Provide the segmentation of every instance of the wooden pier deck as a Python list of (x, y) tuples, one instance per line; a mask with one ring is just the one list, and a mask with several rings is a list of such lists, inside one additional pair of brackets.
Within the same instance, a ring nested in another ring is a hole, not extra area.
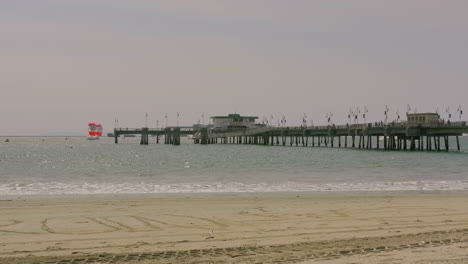
[(141, 139), (140, 144), (145, 145), (149, 145), (149, 136), (151, 135), (156, 136), (156, 142), (159, 143), (160, 137), (164, 136), (165, 144), (169, 144), (178, 145), (180, 144), (180, 135), (191, 135), (195, 134), (193, 127), (167, 127), (163, 129), (155, 128), (114, 128), (114, 139), (116, 144), (118, 143), (118, 139), (120, 135), (141, 135)]
[[(407, 150), (449, 150), (449, 137), (455, 137), (458, 151), (460, 148), (459, 137), (464, 133), (468, 133), (468, 127), (466, 122), (453, 122), (450, 124), (433, 124), (427, 125), (423, 124), (397, 123), (386, 125), (360, 124), (336, 126), (296, 127), (268, 127), (249, 129), (238, 131), (200, 132), (194, 137), (195, 143), (206, 144), (214, 144), (218, 143), (227, 144), (245, 144), (278, 145), (315, 146), (355, 148), (366, 149)], [(442, 149), (441, 138), (444, 145)]]
[(459, 137), (468, 132), (467, 122), (453, 122), (449, 124), (414, 124), (406, 122), (402, 123), (394, 123), (386, 125), (364, 124), (320, 126), (308, 127), (261, 127), (257, 128), (231, 131), (215, 131), (207, 128), (195, 129), (191, 127), (169, 127), (162, 129), (140, 128), (117, 128), (113, 131), (116, 144), (120, 135), (141, 135), (141, 145), (148, 145), (148, 135), (157, 136), (156, 143), (160, 142), (160, 137), (164, 137), (164, 144), (180, 145), (180, 135), (194, 135), (194, 144), (238, 144), (308, 146), (317, 147), (328, 147), (368, 149), (403, 150), (449, 150), (449, 137), (455, 137), (457, 150), (460, 150)]

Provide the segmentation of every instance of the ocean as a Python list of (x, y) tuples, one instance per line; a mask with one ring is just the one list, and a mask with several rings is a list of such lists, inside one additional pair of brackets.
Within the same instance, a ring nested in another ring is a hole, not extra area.
[(449, 152), (365, 150), (338, 148), (291, 146), (226, 145), (196, 145), (184, 137), (180, 146), (156, 144), (156, 138), (150, 138), (150, 144), (146, 146), (139, 145), (139, 137), (119, 139), (119, 144), (114, 144), (113, 139), (105, 137), (95, 141), (89, 141), (82, 137), (10, 137), (8, 144), (3, 136), (0, 140), (0, 196), (8, 197), (15, 196), (21, 197), (34, 196), (142, 194), (183, 194), (206, 193), (214, 194), (241, 193), (317, 192), (322, 193), (353, 192), (436, 191), (468, 191), (468, 137), (460, 137), (461, 151), (455, 151), (456, 144), (454, 140), (450, 142), (451, 148)]

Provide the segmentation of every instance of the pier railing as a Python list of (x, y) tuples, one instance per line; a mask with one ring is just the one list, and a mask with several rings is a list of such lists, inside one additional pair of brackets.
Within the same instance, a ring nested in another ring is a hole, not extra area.
[(303, 126), (285, 127), (281, 126), (269, 127), (278, 130), (316, 130), (339, 129), (359, 129), (374, 128), (397, 127), (401, 128), (406, 127), (413, 127), (436, 128), (464, 127), (468, 126), (466, 121), (459, 121), (440, 123), (426, 123), (408, 122), (394, 122), (385, 124), (377, 123), (361, 123), (357, 124), (337, 125), (308, 126)]

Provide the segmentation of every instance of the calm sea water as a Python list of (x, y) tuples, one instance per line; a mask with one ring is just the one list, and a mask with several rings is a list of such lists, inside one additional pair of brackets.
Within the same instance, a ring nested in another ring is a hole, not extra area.
[(84, 138), (62, 138), (16, 137), (5, 143), (5, 138), (0, 138), (0, 192), (1, 196), (100, 194), (128, 194), (147, 193), (156, 194), (179, 193), (311, 192), (374, 191), (451, 190), (468, 191), (468, 137), (460, 137), (462, 151), (458, 152), (453, 149), (456, 145), (454, 141), (450, 142), (452, 150), (448, 152), (373, 151), (349, 149), (285, 146), (219, 145), (196, 145), (184, 139), (181, 146), (155, 144), (155, 138), (151, 138), (150, 146), (139, 146), (139, 138), (130, 138), (120, 139), (120, 144), (113, 144), (113, 138), (103, 138), (97, 141), (89, 141)]

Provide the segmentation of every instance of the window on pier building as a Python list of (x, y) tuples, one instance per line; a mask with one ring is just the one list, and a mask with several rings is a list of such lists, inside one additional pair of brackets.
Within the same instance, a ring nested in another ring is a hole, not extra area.
[(438, 123), (440, 118), (439, 114), (437, 113), (415, 113), (413, 114), (408, 114), (407, 119), (408, 121), (412, 122), (428, 124), (429, 123)]

